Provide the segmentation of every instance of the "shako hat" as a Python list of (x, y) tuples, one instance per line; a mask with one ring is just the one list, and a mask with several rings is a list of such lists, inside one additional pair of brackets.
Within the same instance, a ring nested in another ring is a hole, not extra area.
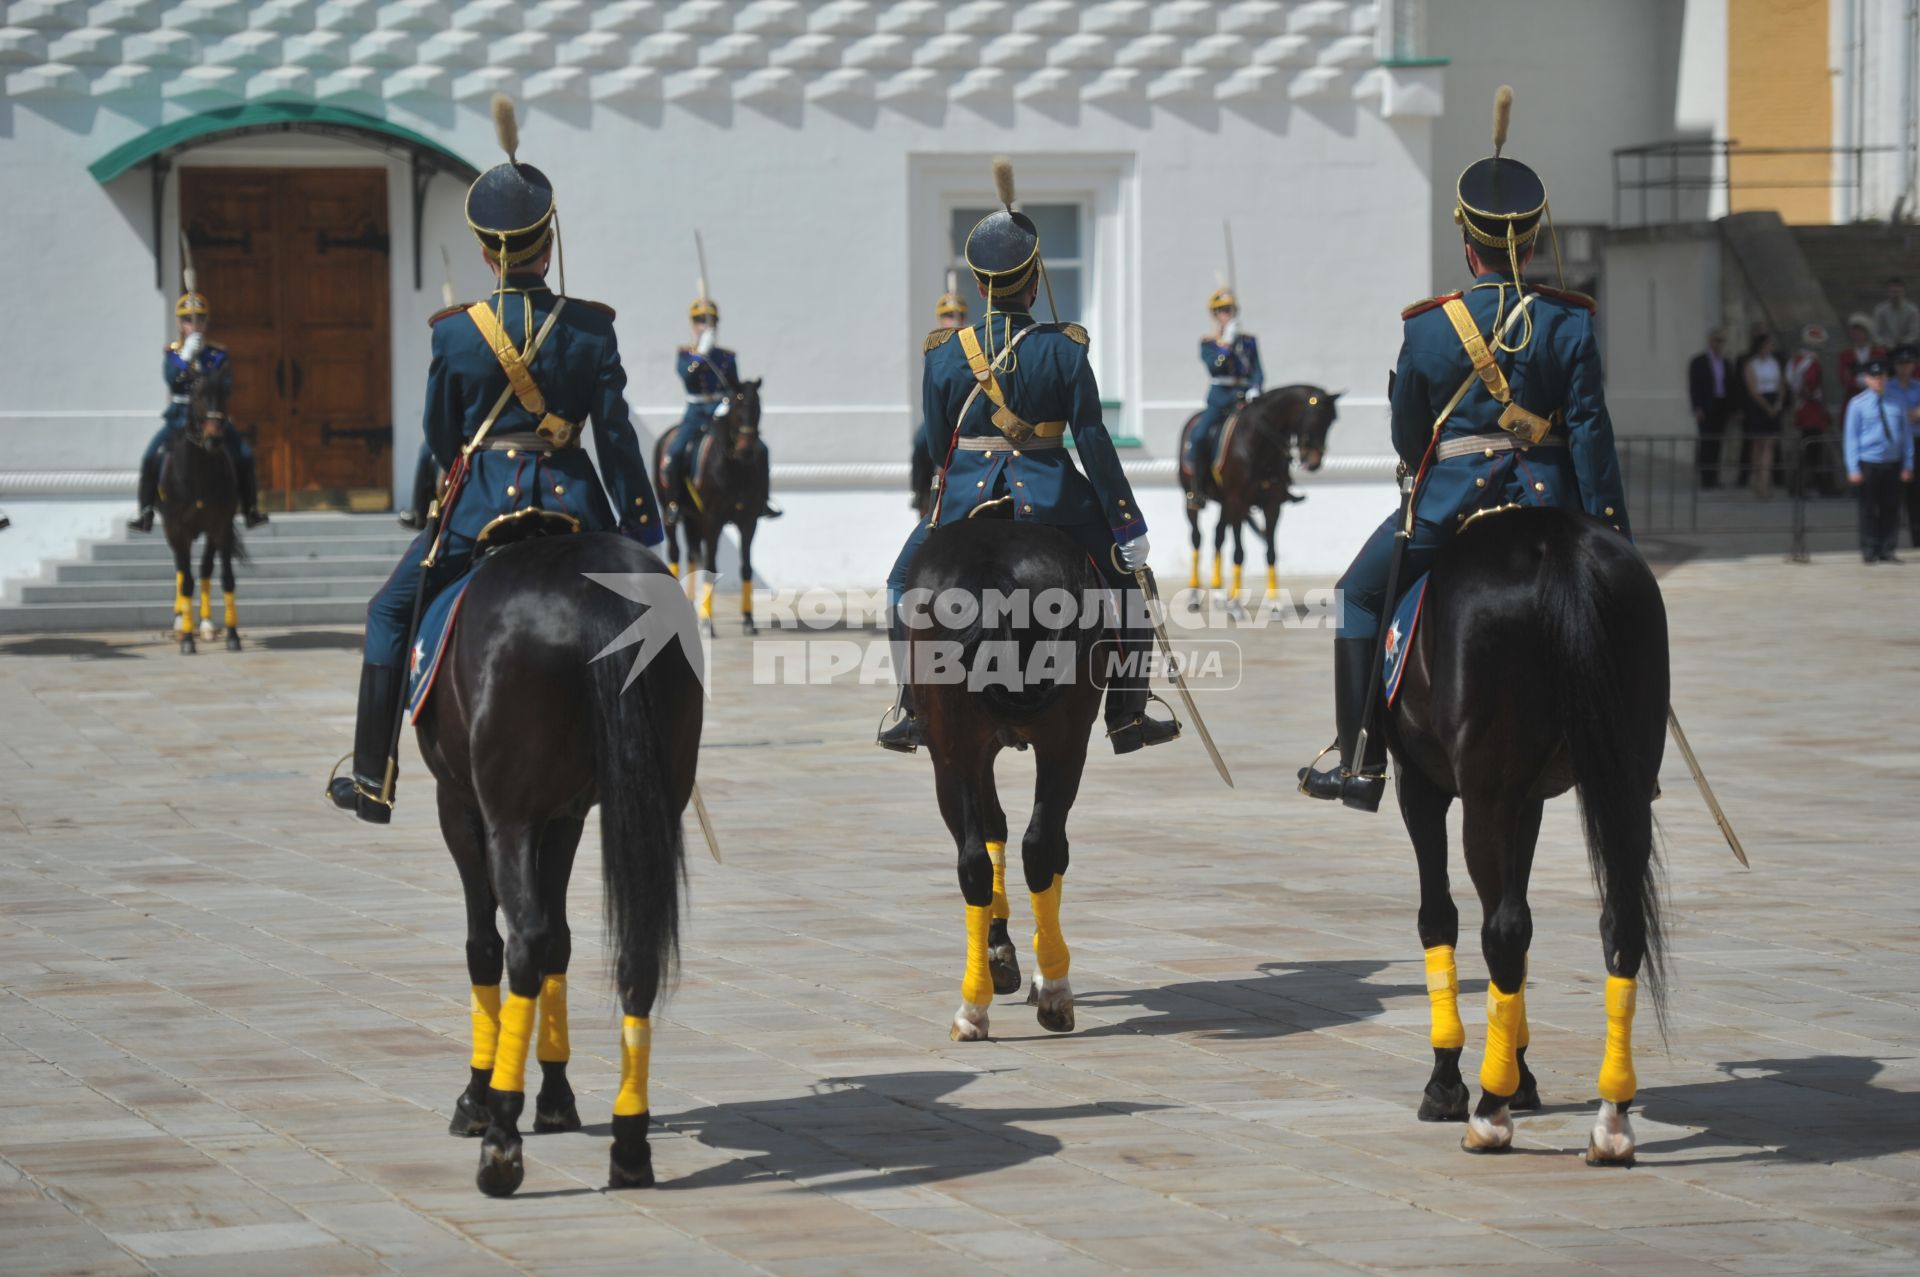
[(556, 207), (552, 182), (535, 166), (517, 161), (518, 131), (513, 103), (506, 96), (497, 94), (492, 98), (492, 113), (498, 139), (508, 159), (482, 173), (468, 189), (465, 218), (484, 248), (507, 270), (538, 258), (553, 238)]

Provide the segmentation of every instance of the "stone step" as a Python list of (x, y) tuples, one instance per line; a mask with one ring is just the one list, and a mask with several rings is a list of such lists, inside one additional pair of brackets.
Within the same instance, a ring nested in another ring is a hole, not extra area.
[[(248, 559), (255, 562), (288, 559), (309, 559), (355, 557), (387, 557), (396, 561), (414, 539), (397, 528), (394, 535), (296, 537), (292, 536), (258, 539), (250, 532), (243, 539)], [(90, 547), (90, 560), (94, 562), (172, 563), (172, 549), (157, 533), (153, 537), (139, 536), (135, 540), (99, 542)], [(197, 545), (193, 553), (196, 564), (203, 547)]]
[[(170, 600), (153, 603), (32, 604), (0, 607), (0, 633), (57, 632), (82, 633), (147, 630), (161, 633), (171, 628), (173, 612)], [(324, 626), (360, 627), (365, 619), (365, 598), (303, 598), (259, 601), (250, 605), (243, 594), (240, 603), (240, 626), (243, 637), (249, 627)]]
[[(392, 572), (400, 557), (397, 552), (391, 555), (278, 559), (264, 558), (235, 566), (236, 574), (242, 582), (248, 579), (331, 578), (352, 577), (369, 578), (378, 584)], [(119, 581), (145, 588), (154, 582), (171, 583), (172, 566), (164, 561), (134, 562), (111, 561), (62, 563), (53, 568), (55, 583)]]
[[(164, 598), (171, 587), (171, 579), (163, 574), (148, 574), (141, 578), (136, 589), (134, 581), (89, 581), (21, 582), (17, 588), (19, 604), (68, 604), (148, 602), (157, 597)], [(363, 605), (382, 584), (385, 577), (355, 576), (332, 578), (301, 577), (256, 579), (237, 567), (237, 594), (243, 610), (254, 600), (325, 599), (359, 599)]]

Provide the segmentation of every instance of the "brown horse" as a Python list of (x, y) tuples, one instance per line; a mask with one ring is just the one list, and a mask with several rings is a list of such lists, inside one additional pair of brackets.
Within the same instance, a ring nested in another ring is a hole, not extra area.
[[(1257, 527), (1266, 544), (1267, 597), (1278, 592), (1276, 536), (1281, 505), (1306, 499), (1290, 489), (1290, 467), (1295, 451), (1308, 472), (1318, 471), (1324, 459), (1326, 436), (1335, 419), (1339, 394), (1313, 385), (1291, 385), (1259, 395), (1238, 409), (1222, 428), (1211, 473), (1195, 475), (1183, 470), (1181, 482), (1186, 493), (1192, 553), (1189, 589), (1195, 592), (1188, 606), (1199, 609), (1201, 542), (1200, 518), (1208, 500), (1220, 502), (1221, 512), (1213, 537), (1212, 589), (1222, 588), (1222, 546), (1230, 527), (1234, 542), (1232, 587), (1229, 613), (1242, 620), (1243, 525), (1258, 513)], [(1196, 413), (1183, 428), (1179, 456), (1188, 456), (1187, 439), (1201, 415)]]
[[(689, 559), (706, 572), (699, 601), (702, 629), (712, 636), (712, 596), (720, 539), (729, 524), (739, 530), (742, 632), (757, 633), (753, 612), (752, 544), (758, 519), (767, 506), (770, 484), (767, 456), (759, 441), (761, 378), (735, 386), (711, 421), (708, 437), (700, 446), (695, 476), (673, 475), (672, 489), (660, 493), (669, 511), (665, 533), (669, 567), (677, 577), (680, 571), (679, 527), (684, 524)], [(677, 425), (660, 436), (654, 450), (654, 474), (664, 474), (674, 435), (685, 425)]]
[[(1027, 998), (1043, 1029), (1064, 1033), (1075, 1027), (1068, 950), (1058, 923), (1068, 850), (1065, 826), (1085, 765), (1089, 737), (1106, 685), (1101, 656), (1112, 651), (1101, 610), (1083, 603), (1105, 598), (1105, 585), (1081, 547), (1055, 528), (981, 516), (942, 526), (929, 536), (908, 570), (908, 595), (924, 589), (932, 603), (921, 627), (909, 621), (910, 673), (922, 731), (932, 759), (940, 811), (958, 848), (960, 888), (966, 905), (967, 964), (949, 1037), (958, 1041), (987, 1039), (992, 995), (1018, 992), (1022, 978), (1007, 928), (1010, 909), (1005, 891), (1005, 848), (1009, 829), (993, 778), (993, 760), (1006, 747), (1035, 752), (1034, 809), (1020, 849), (1035, 922), (1034, 947), (1038, 973)], [(1072, 598), (1071, 616), (1046, 613), (1043, 596)], [(943, 677), (931, 660), (940, 647), (959, 658)]]
[(238, 479), (222, 437), (223, 414), (210, 381), (195, 379), (188, 406), (188, 424), (175, 435), (163, 459), (159, 485), (158, 511), (176, 568), (175, 631), (182, 655), (197, 651), (193, 621), (192, 548), (196, 539), (205, 538), (199, 576), (199, 637), (210, 642), (217, 633), (211, 619), (212, 572), (216, 554), (220, 559), (227, 650), (238, 651), (243, 647), (238, 633), (233, 560), (246, 554), (233, 522), (238, 508)]

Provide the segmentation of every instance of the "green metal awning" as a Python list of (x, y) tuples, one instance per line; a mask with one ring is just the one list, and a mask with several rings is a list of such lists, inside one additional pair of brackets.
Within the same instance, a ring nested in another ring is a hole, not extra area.
[(441, 172), (470, 183), (480, 171), (468, 160), (425, 135), (385, 119), (343, 107), (289, 100), (261, 102), (204, 111), (161, 125), (117, 147), (88, 166), (90, 175), (103, 184), (114, 180), (142, 163), (150, 167), (156, 288), (162, 286), (161, 208), (165, 179), (175, 157), (198, 147), (237, 137), (277, 133), (298, 133), (328, 137), (406, 156), (411, 171), (415, 289), (422, 287), (420, 256), (425, 190), (432, 178)]

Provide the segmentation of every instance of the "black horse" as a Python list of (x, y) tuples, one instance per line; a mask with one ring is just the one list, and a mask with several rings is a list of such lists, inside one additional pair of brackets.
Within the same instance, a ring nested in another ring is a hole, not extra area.
[[(1266, 544), (1267, 598), (1278, 593), (1276, 541), (1278, 517), (1283, 504), (1306, 499), (1292, 491), (1290, 467), (1295, 453), (1308, 472), (1318, 471), (1323, 463), (1327, 433), (1334, 423), (1339, 394), (1313, 385), (1290, 385), (1261, 394), (1239, 408), (1222, 428), (1211, 473), (1181, 475), (1186, 493), (1192, 555), (1189, 589), (1195, 592), (1188, 605), (1196, 611), (1200, 605), (1202, 538), (1200, 523), (1207, 501), (1218, 501), (1222, 510), (1214, 532), (1211, 589), (1222, 588), (1222, 549), (1229, 527), (1234, 540), (1232, 588), (1228, 604), (1231, 614), (1245, 617), (1240, 600), (1244, 559), (1243, 526), (1252, 519)], [(1182, 429), (1180, 456), (1188, 456), (1187, 438), (1200, 418), (1196, 413)]]
[(1418, 860), (1421, 889), (1418, 929), (1427, 957), (1435, 1063), (1418, 1116), (1427, 1121), (1468, 1119), (1468, 1091), (1458, 1065), (1466, 1037), (1456, 1010), (1458, 913), (1448, 891), (1447, 810), (1456, 796), (1464, 802), (1465, 863), (1483, 908), (1482, 947), (1491, 982), (1482, 1093), (1462, 1145), (1472, 1151), (1505, 1148), (1514, 1134), (1509, 1109), (1537, 1107), (1536, 1087), (1524, 1059), (1527, 1042), (1524, 985), (1532, 925), (1526, 894), (1544, 800), (1578, 788), (1590, 862), (1600, 891), (1608, 1032), (1599, 1088), (1602, 1102), (1587, 1154), (1590, 1162), (1631, 1163), (1634, 1142), (1627, 1114), (1635, 1090), (1630, 1043), (1636, 983), (1644, 967), (1659, 1010), (1662, 936), (1651, 806), (1664, 747), (1669, 698), (1667, 625), (1658, 582), (1627, 538), (1580, 512), (1532, 507), (1473, 517), (1437, 556), (1385, 731), (1396, 762), (1399, 802)]
[[(741, 383), (731, 391), (710, 424), (708, 439), (701, 444), (697, 480), (676, 473), (660, 498), (678, 511), (670, 515), (665, 532), (669, 566), (678, 576), (680, 562), (679, 525), (685, 525), (688, 559), (706, 572), (699, 602), (702, 625), (712, 635), (712, 595), (720, 540), (728, 525), (739, 529), (742, 632), (754, 634), (751, 550), (757, 522), (767, 508), (770, 486), (768, 459), (759, 439), (761, 378)], [(668, 474), (666, 463), (674, 435), (683, 425), (663, 433), (655, 447), (654, 474)]]
[(224, 607), (223, 618), (228, 651), (240, 651), (242, 644), (238, 631), (233, 560), (246, 554), (233, 520), (238, 509), (238, 478), (222, 438), (221, 423), (225, 417), (210, 381), (196, 378), (190, 395), (187, 424), (176, 432), (161, 462), (158, 511), (176, 569), (175, 630), (182, 655), (197, 651), (193, 619), (194, 585), (192, 551), (195, 540), (205, 538), (199, 573), (199, 637), (211, 641), (216, 632), (210, 616), (214, 557), (219, 556)]
[[(539, 1008), (537, 1050), (544, 1079), (535, 1106), (535, 1131), (574, 1129), (580, 1125), (564, 1070), (568, 1054), (564, 989), (572, 945), (564, 906), (573, 859), (589, 809), (598, 802), (607, 930), (622, 1010), (622, 1087), (614, 1107), (610, 1185), (624, 1187), (652, 1184), (646, 1093), (651, 1009), (677, 951), (683, 847), (681, 820), (694, 783), (703, 694), (686, 650), (698, 651), (690, 609), (657, 557), (621, 536), (598, 533), (543, 537), (493, 551), (475, 568), (433, 690), (418, 720), (418, 745), (437, 783), (440, 826), (462, 880), (468, 919), (467, 958), (472, 990), (474, 1046), (469, 1083), (456, 1105), (452, 1133), (483, 1136), (477, 1183), (488, 1195), (510, 1195), (523, 1179), (520, 1132), (526, 1055)], [(627, 632), (648, 605), (661, 610), (634, 656)], [(503, 911), (509, 939), (503, 947), (495, 910)], [(501, 1005), (503, 965), (510, 996)]]
[[(1063, 877), (1069, 865), (1065, 825), (1084, 771), (1089, 737), (1108, 678), (1101, 664), (1113, 649), (1104, 613), (1105, 585), (1082, 548), (1057, 529), (992, 517), (972, 517), (934, 530), (915, 556), (907, 577), (908, 591), (927, 590), (926, 628), (909, 628), (910, 672), (921, 728), (931, 755), (940, 810), (957, 845), (960, 888), (966, 904), (968, 950), (961, 1002), (949, 1032), (954, 1041), (987, 1039), (991, 995), (1017, 992), (1022, 979), (1006, 923), (1005, 858), (1008, 824), (996, 792), (992, 764), (1003, 748), (1032, 749), (1037, 760), (1033, 810), (1020, 852), (1035, 919), (1035, 955), (1039, 972), (1028, 997), (1043, 1028), (1060, 1033), (1074, 1026), (1068, 950), (1058, 923)], [(1052, 612), (1040, 603), (1048, 591), (1063, 591), (1074, 607)], [(935, 663), (943, 647), (950, 660), (943, 675)]]

